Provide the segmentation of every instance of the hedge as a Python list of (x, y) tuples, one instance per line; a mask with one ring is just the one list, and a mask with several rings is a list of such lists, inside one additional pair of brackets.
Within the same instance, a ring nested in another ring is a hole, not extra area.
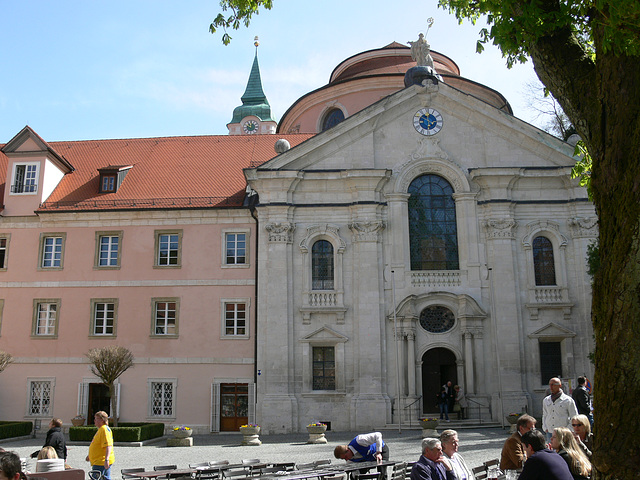
[(0, 439), (18, 437), (30, 435), (33, 429), (33, 423), (29, 421), (0, 421)]
[[(110, 427), (112, 430), (114, 442), (137, 442), (159, 437), (163, 436), (165, 425), (162, 423), (119, 423), (118, 427)], [(90, 442), (97, 431), (97, 427), (93, 426), (81, 426), (77, 427), (73, 426), (69, 428), (69, 437), (71, 441), (86, 441)]]

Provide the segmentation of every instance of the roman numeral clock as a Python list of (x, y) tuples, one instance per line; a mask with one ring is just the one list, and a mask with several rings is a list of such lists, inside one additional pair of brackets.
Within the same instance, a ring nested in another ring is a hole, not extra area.
[(430, 136), (437, 134), (443, 128), (443, 117), (438, 111), (432, 108), (422, 108), (416, 112), (413, 118), (413, 124), (416, 131), (423, 135)]

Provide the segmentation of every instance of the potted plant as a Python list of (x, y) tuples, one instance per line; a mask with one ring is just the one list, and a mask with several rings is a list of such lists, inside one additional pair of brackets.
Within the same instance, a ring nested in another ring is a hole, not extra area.
[(259, 440), (260, 426), (256, 424), (248, 424), (242, 425), (239, 429), (243, 436), (242, 445), (256, 446), (261, 445), (262, 442)]
[(78, 426), (83, 426), (85, 422), (85, 417), (82, 415), (77, 415), (71, 419), (72, 425), (77, 427)]
[(436, 429), (439, 423), (438, 418), (432, 417), (426, 417), (419, 420), (421, 426), (423, 430), (423, 437), (434, 437), (438, 435)]
[(190, 427), (182, 425), (183, 426), (177, 426), (173, 428), (173, 434), (174, 438), (187, 438), (191, 436), (193, 432), (193, 431)]
[(514, 433), (516, 430), (516, 425), (518, 418), (522, 415), (519, 413), (511, 413), (506, 416), (507, 421), (510, 425), (510, 433)]
[(306, 427), (309, 434), (309, 438), (307, 443), (314, 444), (326, 444), (327, 440), (325, 436), (325, 433), (327, 429), (327, 425), (323, 423), (319, 422), (313, 422)]

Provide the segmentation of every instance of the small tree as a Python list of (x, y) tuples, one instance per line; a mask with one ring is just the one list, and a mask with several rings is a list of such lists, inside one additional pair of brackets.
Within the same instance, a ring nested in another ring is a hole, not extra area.
[(4, 371), (4, 370), (7, 366), (13, 362), (13, 356), (9, 353), (0, 350), (0, 372)]
[(92, 364), (91, 370), (109, 389), (111, 411), (114, 421), (114, 427), (118, 425), (117, 410), (117, 400), (115, 390), (115, 381), (127, 370), (134, 365), (134, 355), (126, 347), (112, 345), (112, 346), (91, 349), (86, 355)]

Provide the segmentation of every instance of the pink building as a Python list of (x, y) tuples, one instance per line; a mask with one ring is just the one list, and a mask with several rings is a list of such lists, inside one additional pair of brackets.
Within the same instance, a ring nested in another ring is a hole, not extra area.
[[(91, 420), (96, 410), (108, 410), (107, 389), (91, 372), (85, 355), (89, 349), (114, 344), (128, 347), (135, 355), (135, 365), (118, 379), (119, 414), (120, 421), (165, 421), (167, 425), (187, 424), (202, 432), (232, 430), (253, 419), (255, 374), (255, 268), (256, 222), (248, 205), (242, 168), (258, 165), (275, 156), (273, 135), (214, 136), (63, 142), (48, 143), (27, 126), (0, 149), (0, 193), (3, 199), (0, 221), (0, 349), (12, 354), (16, 360), (0, 376), (0, 419), (43, 419), (60, 416), (66, 424), (78, 413)], [(310, 135), (288, 135), (288, 141), (295, 146)]]

